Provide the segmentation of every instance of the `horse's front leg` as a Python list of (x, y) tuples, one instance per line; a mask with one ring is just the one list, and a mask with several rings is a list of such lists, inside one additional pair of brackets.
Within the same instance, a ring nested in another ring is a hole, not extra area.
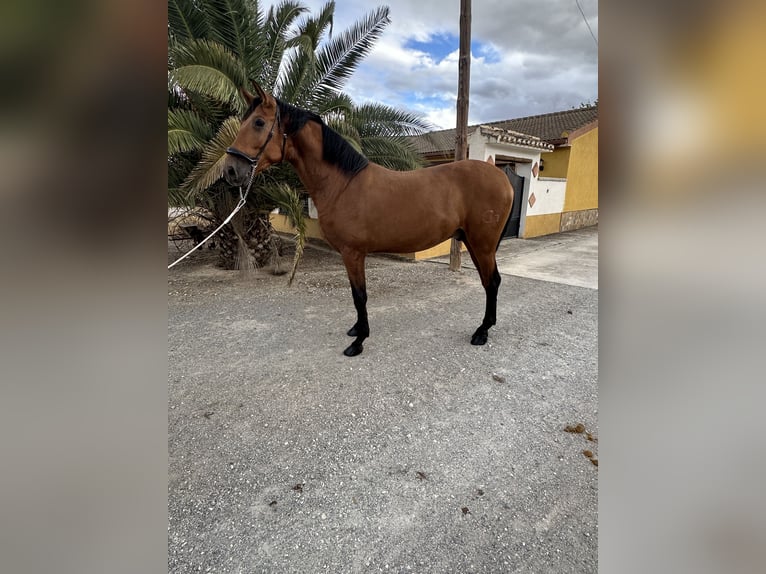
[(354, 251), (347, 251), (342, 253), (343, 259), (351, 285), (353, 299), (357, 314), (357, 321), (347, 334), (356, 338), (344, 351), (344, 356), (354, 356), (360, 354), (363, 350), (363, 342), (369, 335), (369, 326), (366, 306), (367, 298), (365, 276), (365, 254)]

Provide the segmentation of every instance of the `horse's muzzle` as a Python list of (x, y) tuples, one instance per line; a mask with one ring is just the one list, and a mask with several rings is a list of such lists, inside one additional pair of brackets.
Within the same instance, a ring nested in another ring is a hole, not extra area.
[(224, 178), (229, 185), (236, 186), (241, 186), (246, 184), (250, 176), (252, 165), (243, 159), (229, 155), (224, 162), (223, 171)]

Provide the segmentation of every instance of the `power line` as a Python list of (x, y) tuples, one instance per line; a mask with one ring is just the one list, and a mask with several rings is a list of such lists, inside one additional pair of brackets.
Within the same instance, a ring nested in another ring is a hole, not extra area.
[(596, 45), (597, 48), (598, 46), (598, 41), (593, 32), (583, 11), (581, 6), (580, 5), (579, 0), (575, 0), (576, 3), (578, 8), (593, 39)]

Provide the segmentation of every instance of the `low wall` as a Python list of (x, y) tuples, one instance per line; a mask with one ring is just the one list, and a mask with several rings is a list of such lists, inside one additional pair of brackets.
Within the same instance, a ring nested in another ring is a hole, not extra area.
[(598, 224), (598, 209), (591, 209), (587, 210), (565, 212), (561, 214), (561, 218), (560, 231), (569, 231)]

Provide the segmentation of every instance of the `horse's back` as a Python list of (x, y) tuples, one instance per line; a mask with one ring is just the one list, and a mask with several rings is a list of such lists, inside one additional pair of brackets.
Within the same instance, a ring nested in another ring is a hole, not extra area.
[(477, 193), (492, 201), (505, 201), (512, 202), (513, 196), (513, 190), (509, 180), (502, 170), (487, 162), (470, 159), (438, 165), (413, 171), (403, 172), (387, 172), (397, 181), (397, 185), (407, 183), (407, 187), (416, 186), (426, 195), (447, 195), (454, 199), (463, 196), (470, 196), (473, 200)]
[(483, 161), (470, 159), (443, 164), (427, 169), (433, 171), (443, 170), (460, 185), (462, 190), (472, 188), (491, 193), (500, 197), (508, 195), (512, 188), (510, 182), (504, 172), (493, 164)]
[(513, 201), (514, 191), (508, 178), (502, 170), (487, 162), (469, 159), (437, 166), (428, 170), (442, 170), (450, 184), (452, 191), (462, 197), (467, 215), (476, 212), (484, 213), (488, 209), (505, 218), (503, 224), (509, 215)]

